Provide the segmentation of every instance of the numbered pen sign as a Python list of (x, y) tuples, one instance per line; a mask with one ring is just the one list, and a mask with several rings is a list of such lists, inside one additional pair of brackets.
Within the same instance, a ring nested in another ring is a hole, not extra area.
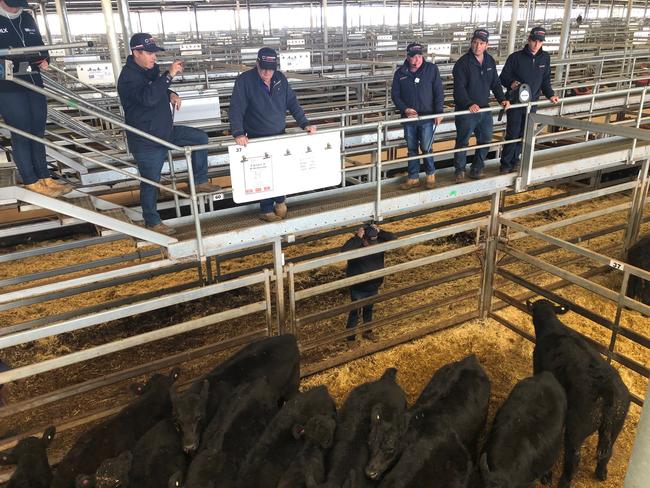
[(229, 146), (230, 170), (234, 201), (239, 204), (272, 197), (293, 194), (337, 185), (341, 183), (340, 150), (340, 136), (336, 132), (299, 136), (272, 141), (260, 142), (250, 141), (247, 146)]

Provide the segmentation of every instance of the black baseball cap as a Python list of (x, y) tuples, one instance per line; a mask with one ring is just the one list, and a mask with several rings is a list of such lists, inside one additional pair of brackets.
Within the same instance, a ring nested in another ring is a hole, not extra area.
[(258, 64), (261, 69), (276, 70), (277, 68), (277, 54), (275, 50), (271, 48), (267, 47), (262, 47), (258, 52), (257, 56), (257, 60)]
[(489, 32), (485, 29), (482, 28), (475, 30), (473, 34), (472, 39), (478, 39), (484, 42), (488, 42), (489, 38)]
[(28, 4), (27, 0), (5, 0), (5, 3), (10, 7), (16, 8), (18, 7), (27, 8)]
[(533, 40), (545, 41), (546, 29), (540, 26), (537, 26), (532, 29), (530, 33), (529, 38)]
[(377, 227), (372, 225), (365, 225), (364, 228), (364, 237), (365, 237), (370, 240), (376, 240), (378, 237), (379, 231)]
[(151, 34), (145, 33), (136, 33), (131, 37), (130, 42), (130, 50), (141, 50), (149, 52), (154, 52), (165, 51), (165, 49), (161, 47), (157, 46), (155, 39)]
[(406, 51), (407, 51), (407, 56), (411, 57), (417, 55), (423, 55), (423, 48), (421, 44), (416, 42), (413, 42), (408, 44)]

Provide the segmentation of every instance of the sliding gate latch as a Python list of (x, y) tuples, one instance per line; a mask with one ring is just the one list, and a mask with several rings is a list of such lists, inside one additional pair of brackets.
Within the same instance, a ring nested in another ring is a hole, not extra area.
[(13, 61), (6, 59), (0, 61), (0, 80), (9, 80), (13, 79)]

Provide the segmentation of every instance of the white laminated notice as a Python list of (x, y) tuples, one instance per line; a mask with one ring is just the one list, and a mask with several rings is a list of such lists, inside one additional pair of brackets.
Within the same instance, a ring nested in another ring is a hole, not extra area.
[(231, 180), (234, 202), (241, 203), (255, 201), (276, 196), (288, 195), (337, 185), (341, 183), (340, 135), (336, 133), (318, 133), (310, 135), (304, 135), (272, 141), (258, 142), (251, 140), (247, 146), (230, 146), (229, 151)]

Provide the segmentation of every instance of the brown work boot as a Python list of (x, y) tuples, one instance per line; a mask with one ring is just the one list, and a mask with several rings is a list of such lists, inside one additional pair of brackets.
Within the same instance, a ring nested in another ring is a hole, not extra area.
[(431, 189), (435, 187), (435, 174), (431, 174), (426, 176), (426, 188)]
[(259, 218), (264, 221), (269, 222), (274, 222), (282, 220), (282, 218), (272, 212), (268, 213), (264, 213), (259, 215)]
[(162, 222), (152, 226), (146, 226), (146, 228), (155, 232), (156, 232), (167, 235), (173, 235), (177, 232), (175, 228), (165, 225)]
[(276, 215), (282, 219), (286, 217), (288, 211), (287, 206), (285, 203), (276, 203), (274, 209), (274, 211), (275, 215)]
[(25, 185), (25, 188), (38, 193), (51, 197), (56, 198), (60, 196), (64, 193), (63, 189), (59, 188), (55, 188), (49, 187), (43, 184), (42, 179), (32, 184)]
[(75, 188), (71, 184), (53, 179), (54, 178), (45, 178), (40, 180), (45, 187), (60, 190), (64, 193), (61, 194), (66, 194), (72, 191)]
[(203, 182), (205, 183), (197, 184), (195, 187), (196, 192), (199, 193), (214, 193), (219, 192), (223, 189), (218, 185), (214, 185), (209, 182)]
[(463, 171), (464, 172), (459, 172), (455, 174), (455, 183), (461, 183), (465, 182), (466, 173)]
[(369, 330), (364, 332), (363, 331), (362, 337), (367, 340), (374, 341), (376, 341), (378, 338), (375, 333), (371, 330)]
[(408, 178), (405, 182), (400, 185), (400, 189), (405, 190), (407, 190), (418, 187), (420, 184), (419, 177), (418, 179), (414, 179)]

